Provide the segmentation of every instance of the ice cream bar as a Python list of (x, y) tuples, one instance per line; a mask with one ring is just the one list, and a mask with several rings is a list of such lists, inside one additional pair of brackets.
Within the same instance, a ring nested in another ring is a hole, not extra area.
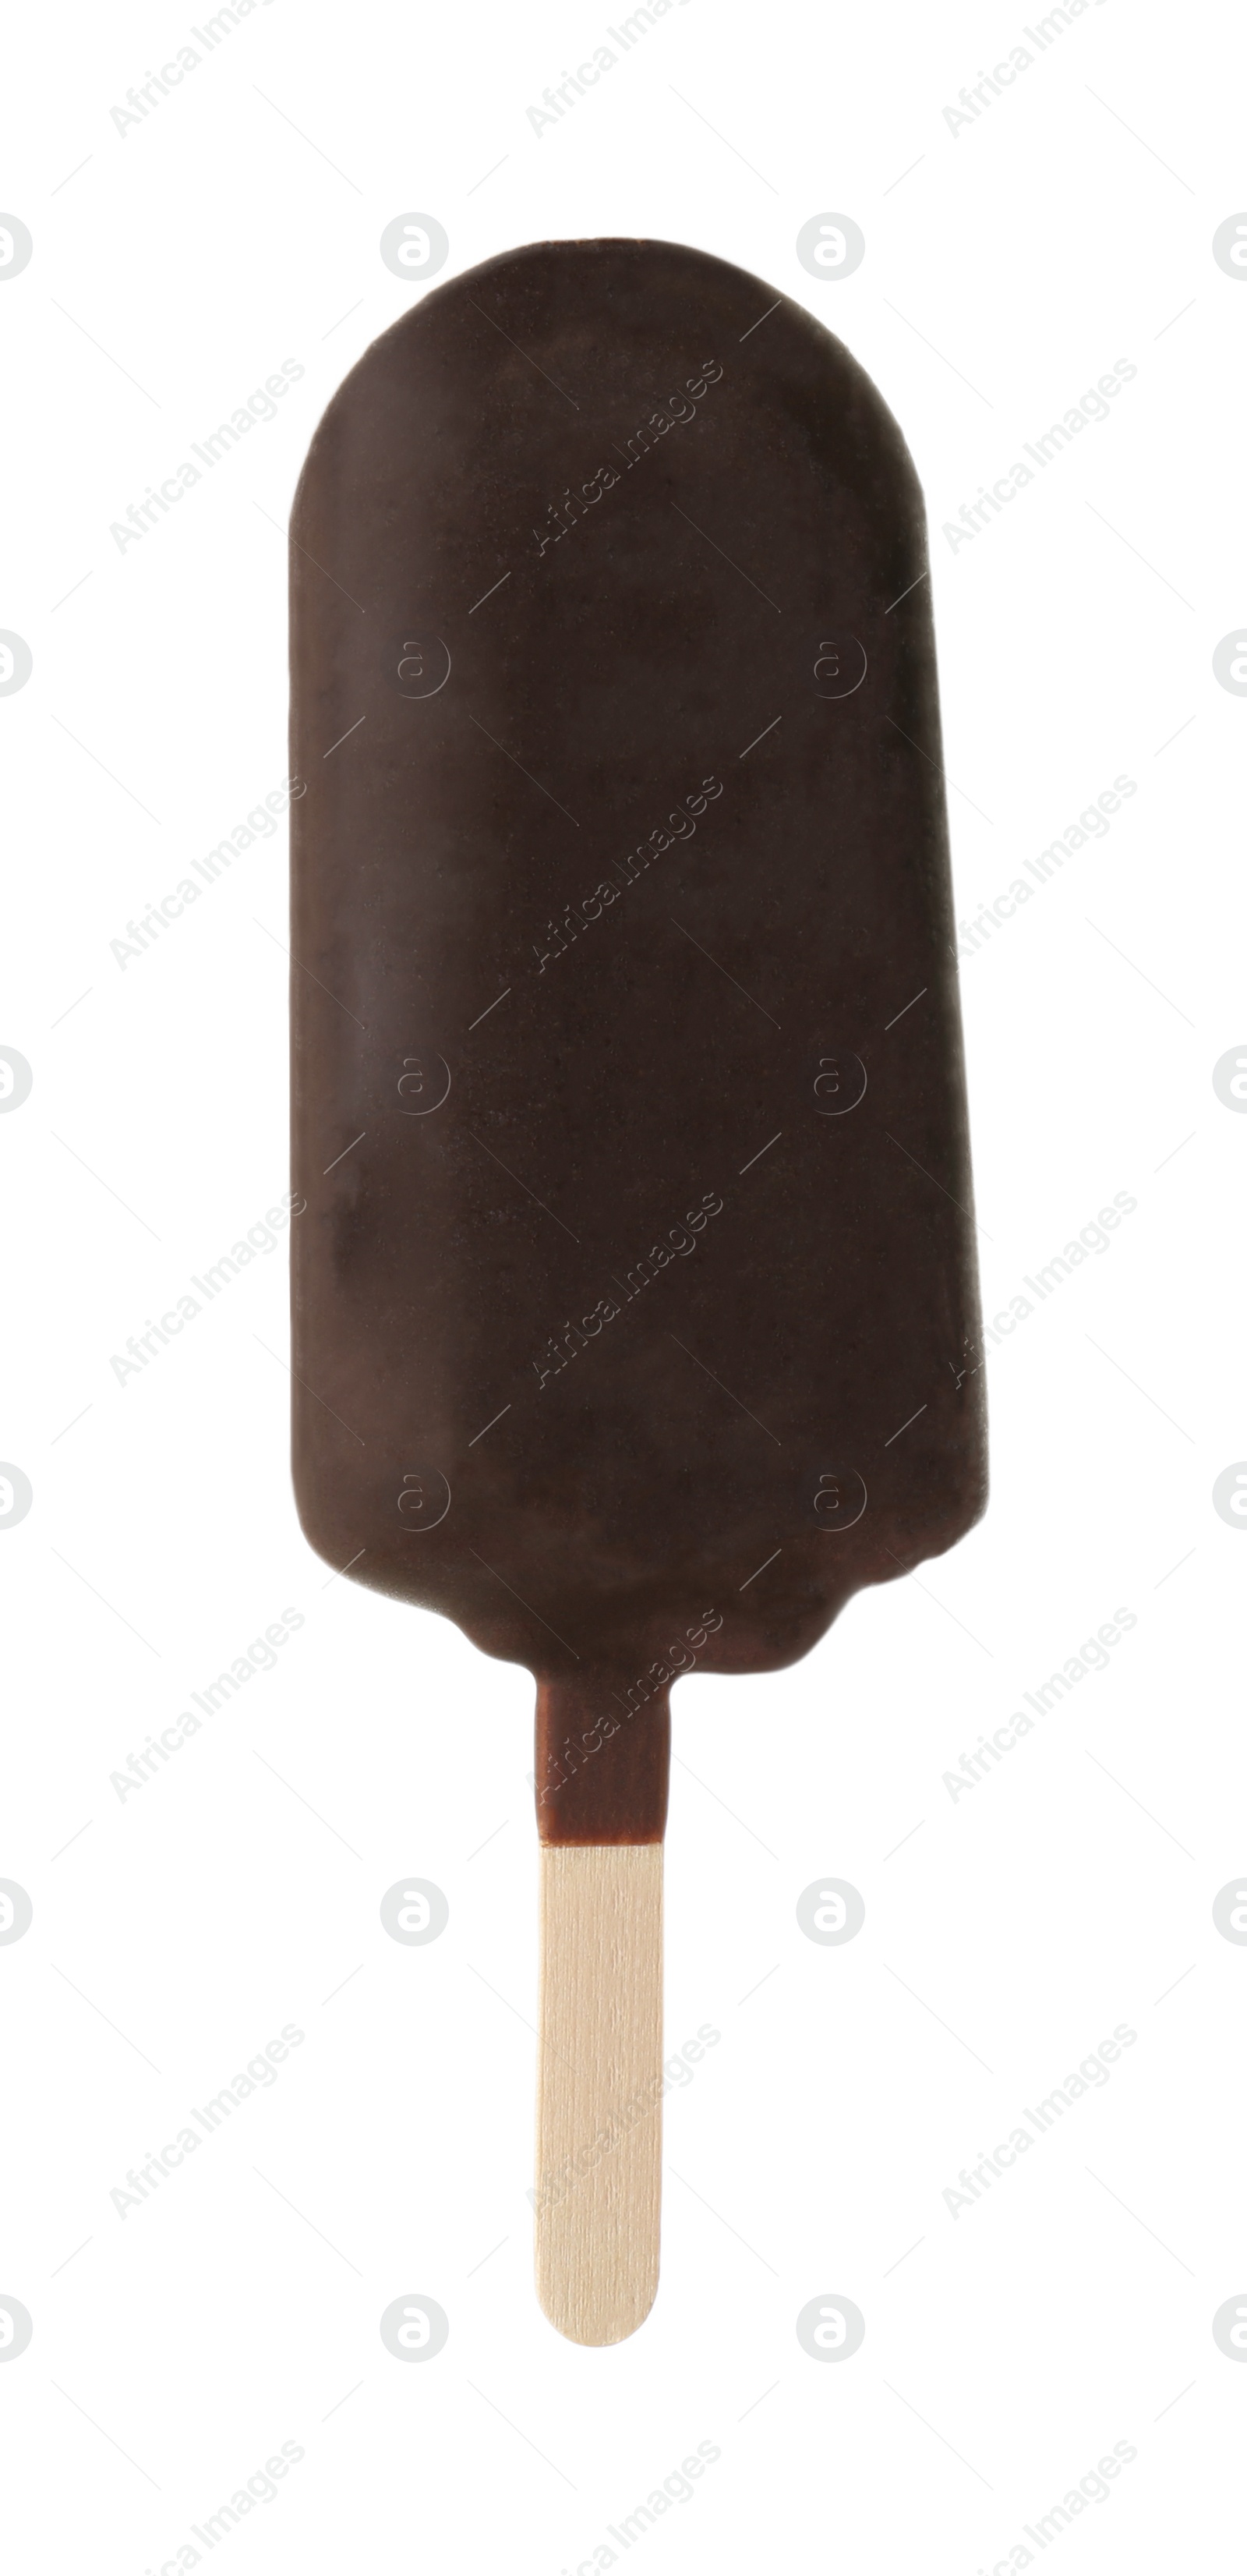
[(683, 1673), (761, 1673), (803, 1656), (858, 1587), (895, 1579), (960, 1539), (984, 1507), (985, 1441), (973, 1218), (930, 595), (921, 491), (896, 423), (850, 354), (803, 309), (736, 267), (672, 243), (605, 240), (531, 245), (436, 288), (368, 350), (332, 400), (312, 443), (291, 519), (292, 810), (293, 1183), (307, 1204), (293, 1232), (294, 1477), (305, 1533), (351, 1579), (452, 1617), (480, 1648), (534, 1672), (544, 1919), (536, 2202), (539, 2295), (556, 2325), (582, 2342), (613, 2342), (640, 2323), (656, 2287), (661, 2060), (660, 1906), (672, 1682)]

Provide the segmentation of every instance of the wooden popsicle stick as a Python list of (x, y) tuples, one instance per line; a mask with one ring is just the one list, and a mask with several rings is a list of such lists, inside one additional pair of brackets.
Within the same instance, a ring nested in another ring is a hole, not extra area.
[(535, 2208), (536, 2290), (545, 2313), (563, 2335), (587, 2346), (616, 2343), (637, 2330), (653, 2303), (658, 2284), (661, 2178), (663, 1845), (656, 1842), (630, 1845), (544, 1845), (541, 1849), (540, 1980)]

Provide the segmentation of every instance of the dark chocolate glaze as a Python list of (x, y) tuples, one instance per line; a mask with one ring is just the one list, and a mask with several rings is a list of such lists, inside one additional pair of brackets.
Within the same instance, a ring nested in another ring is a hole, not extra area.
[(633, 1678), (595, 1668), (589, 1677), (541, 1676), (537, 1686), (535, 1777), (539, 1834), (544, 1843), (636, 1843), (663, 1840), (667, 1812), (671, 1737), (669, 1687), (649, 1685), (649, 1696), (640, 1699)]
[(808, 313), (723, 261), (671, 244), (607, 240), (522, 248), (436, 289), (364, 354), (318, 426), (292, 514), (293, 1009), (295, 1490), (308, 1539), (356, 1580), (451, 1616), (484, 1651), (529, 1665), (540, 1681), (539, 1821), (547, 1840), (647, 1840), (662, 1834), (669, 1683), (681, 1672), (770, 1670), (805, 1654), (851, 1594), (951, 1547), (984, 1508), (985, 1428), (969, 1157), (924, 511), (899, 430), (859, 366)]

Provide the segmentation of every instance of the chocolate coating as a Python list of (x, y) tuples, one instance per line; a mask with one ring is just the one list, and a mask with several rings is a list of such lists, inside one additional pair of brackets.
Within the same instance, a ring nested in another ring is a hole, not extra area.
[[(326, 410), (304, 468), (291, 525), (293, 853), (293, 1168), (294, 1482), (308, 1539), (355, 1579), (451, 1616), (484, 1651), (529, 1665), (546, 1689), (539, 1815), (548, 1839), (637, 1840), (661, 1835), (666, 1691), (680, 1670), (763, 1671), (805, 1654), (851, 1594), (951, 1547), (985, 1502), (985, 1432), (967, 1127), (923, 501), (895, 422), (849, 353), (799, 307), (737, 268), (674, 244), (608, 240), (532, 245), (437, 288), (368, 350)], [(635, 1711), (556, 1789), (548, 1759), (612, 1708)]]
[(597, 1666), (585, 1677), (541, 1676), (537, 1687), (535, 1776), (538, 1826), (542, 1842), (566, 1844), (635, 1843), (663, 1840), (667, 1812), (671, 1737), (669, 1687), (650, 1685), (648, 1697), (640, 1698), (635, 1682)]

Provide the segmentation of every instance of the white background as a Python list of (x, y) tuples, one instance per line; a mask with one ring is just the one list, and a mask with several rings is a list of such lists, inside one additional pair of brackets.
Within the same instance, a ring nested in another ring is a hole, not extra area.
[[(0, 2373), (13, 2565), (123, 2576), (192, 2564), (190, 2532), (287, 2440), (306, 2455), (218, 2546), (232, 2570), (604, 2568), (608, 2532), (702, 2441), (722, 2455), (633, 2545), (648, 2567), (1014, 2568), (1032, 2525), (1119, 2441), (1138, 2455), (1049, 2545), (1072, 2570), (1208, 2565), (1229, 2538), (1247, 2375), (1215, 2345), (1213, 2311), (1247, 2287), (1242, 2036), (1247, 1954), (1213, 1928), (1212, 1899), (1247, 1861), (1236, 1601), (1247, 1545), (1212, 1509), (1213, 1479), (1247, 1451), (1235, 1214), (1247, 1126), (1213, 1094), (1212, 1064), (1247, 1038), (1231, 784), (1247, 707), (1213, 678), (1212, 654), (1246, 606), (1226, 532), (1240, 492), (1247, 287), (1214, 264), (1212, 232), (1247, 201), (1230, 15), (1103, 0), (955, 135), (941, 111), (1023, 38), (1008, 8), (676, 6), (540, 138), (525, 110), (604, 39), (605, 12), (271, 4), (123, 137), (108, 112), (187, 38), (170, 8), (25, 12), (10, 29), (4, 201), (35, 237), (31, 265), (0, 286), (10, 502), (0, 624), (28, 639), (34, 676), (0, 707), (11, 791), (2, 1040), (34, 1066), (31, 1098), (0, 1122), (9, 1237), (3, 1453), (32, 1479), (33, 1509), (0, 1537), (12, 1658), (0, 1870), (31, 1892), (32, 1928), (0, 1953), (7, 2094), (0, 2287), (33, 2315), (31, 2346)], [(445, 277), (533, 237), (645, 233), (710, 249), (827, 319), (900, 419), (928, 496), (958, 910), (967, 919), (1122, 772), (1138, 792), (962, 970), (987, 1315), (1121, 1192), (1138, 1208), (991, 1356), (992, 1507), (954, 1556), (856, 1601), (808, 1661), (778, 1676), (682, 1686), (668, 1855), (668, 2040), (713, 2023), (722, 2040), (668, 2105), (663, 2287), (643, 2331), (603, 2353), (562, 2342), (536, 2308), (529, 2271), (535, 1883), (528, 1676), (480, 1657), (451, 1627), (330, 1577), (298, 1533), (288, 1484), (284, 1243), (121, 1386), (109, 1361), (282, 1195), (286, 1154), (284, 828), (123, 969), (109, 945), (285, 776), (285, 517), (315, 419), (356, 356), (412, 299), (377, 254), (382, 226), (408, 209), (435, 213), (451, 239)], [(276, 2080), (124, 2219), (109, 2193), (288, 2022), (306, 2034)], [(124, 553), (109, 526), (289, 357), (306, 372), (269, 421)], [(306, 1622), (240, 1696), (124, 1803), (109, 1777), (290, 1604)], [(940, 530), (1120, 358), (1137, 377), (1000, 518), (955, 551)], [(1138, 1625), (977, 1787), (954, 1800), (942, 1777), (1122, 1605)], [(1027, 2157), (953, 2217), (943, 2192), (1122, 2022), (1137, 2040)], [(847, 1948), (818, 1948), (797, 1929), (796, 1897), (822, 1871), (861, 1888), (866, 1927)], [(380, 2311), (403, 2292), (427, 2292), (451, 2319), (445, 2351), (407, 2368), (379, 2340)], [(379, 1898), (406, 1871), (446, 1889), (450, 1927), (423, 1950), (386, 1938)], [(851, 279), (817, 280), (795, 258), (799, 226), (827, 209), (853, 215), (868, 247)], [(825, 2291), (859, 2304), (866, 2342), (836, 2368), (800, 2349), (795, 2314)]]

